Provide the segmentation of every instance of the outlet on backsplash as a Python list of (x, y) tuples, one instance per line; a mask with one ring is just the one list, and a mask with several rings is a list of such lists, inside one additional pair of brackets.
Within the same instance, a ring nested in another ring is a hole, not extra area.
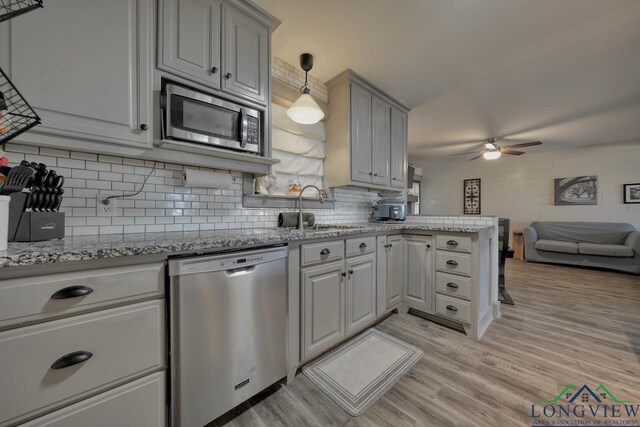
[(112, 217), (117, 215), (117, 202), (115, 198), (109, 199), (107, 198), (110, 196), (101, 194), (97, 196), (96, 205), (96, 213), (98, 217)]

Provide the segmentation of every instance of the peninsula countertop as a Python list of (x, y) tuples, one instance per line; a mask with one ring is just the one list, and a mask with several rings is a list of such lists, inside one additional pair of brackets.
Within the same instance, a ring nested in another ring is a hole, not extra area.
[(490, 226), (422, 224), (391, 224), (368, 223), (344, 225), (325, 225), (318, 228), (301, 230), (281, 228), (232, 229), (228, 230), (130, 234), (67, 237), (57, 240), (27, 243), (10, 243), (7, 251), (0, 252), (0, 270), (12, 267), (40, 266), (44, 264), (56, 264), (89, 260), (95, 260), (144, 255), (180, 255), (232, 248), (237, 248), (293, 242), (298, 241), (347, 237), (373, 233), (414, 231), (465, 233), (478, 233), (494, 228)]

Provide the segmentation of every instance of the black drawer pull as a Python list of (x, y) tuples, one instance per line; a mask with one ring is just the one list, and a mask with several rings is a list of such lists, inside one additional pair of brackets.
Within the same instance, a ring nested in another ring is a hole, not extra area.
[(458, 262), (454, 260), (447, 260), (446, 263), (447, 265), (456, 266), (458, 265)]
[(86, 351), (78, 351), (76, 352), (70, 353), (58, 359), (51, 367), (53, 369), (63, 369), (86, 361), (94, 355), (90, 352)]
[(365, 249), (367, 246), (367, 244), (365, 243), (361, 243), (359, 246), (360, 249)]
[(59, 290), (54, 293), (50, 298), (55, 300), (75, 298), (87, 295), (93, 292), (92, 288), (82, 285), (76, 285), (74, 286), (70, 286)]
[(456, 283), (450, 282), (446, 284), (446, 286), (453, 289), (458, 289), (459, 287)]
[(449, 305), (445, 308), (448, 310), (455, 312), (459, 311), (458, 310), (455, 306)]
[(457, 246), (458, 244), (458, 242), (454, 240), (449, 240), (448, 242), (447, 240), (447, 245), (453, 246)]
[(331, 253), (331, 251), (327, 248), (323, 249), (320, 253), (322, 255), (327, 255)]

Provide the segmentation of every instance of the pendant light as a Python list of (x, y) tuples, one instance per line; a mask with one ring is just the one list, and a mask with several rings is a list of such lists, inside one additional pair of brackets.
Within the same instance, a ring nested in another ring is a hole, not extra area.
[(295, 122), (303, 124), (314, 124), (320, 121), (324, 117), (324, 113), (309, 93), (310, 91), (308, 87), (308, 72), (313, 68), (313, 56), (308, 53), (303, 53), (300, 57), (300, 66), (305, 72), (305, 83), (300, 89), (302, 94), (298, 100), (287, 110), (287, 115)]

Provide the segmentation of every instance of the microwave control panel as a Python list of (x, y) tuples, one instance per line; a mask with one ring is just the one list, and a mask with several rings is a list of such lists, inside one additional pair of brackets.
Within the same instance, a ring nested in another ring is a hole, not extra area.
[(249, 117), (247, 127), (247, 139), (246, 144), (252, 144), (257, 145), (259, 140), (258, 135), (259, 137), (259, 131), (258, 120), (252, 117)]

